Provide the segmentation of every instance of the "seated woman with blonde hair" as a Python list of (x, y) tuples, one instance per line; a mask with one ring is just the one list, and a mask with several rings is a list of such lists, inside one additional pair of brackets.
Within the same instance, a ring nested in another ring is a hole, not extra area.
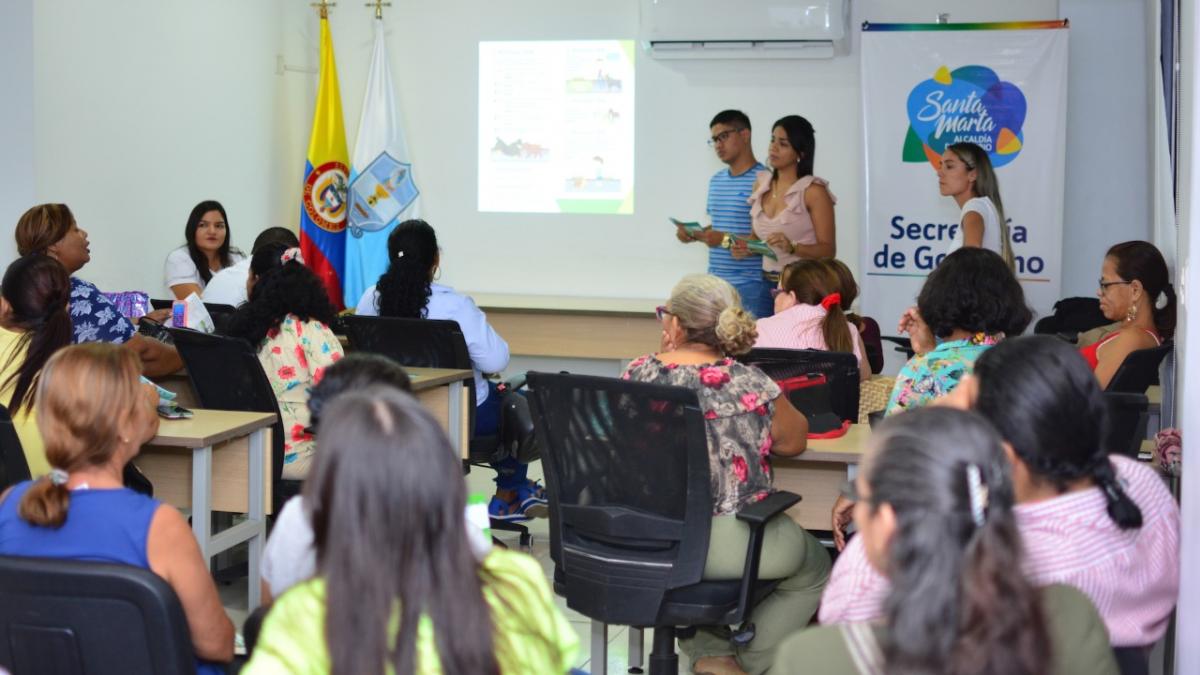
[(0, 555), (38, 557), (123, 564), (151, 570), (171, 586), (183, 607), (200, 674), (225, 673), (224, 667), (209, 662), (229, 662), (233, 656), (234, 626), (226, 615), (208, 569), (186, 520), (176, 509), (123, 487), (123, 468), (157, 432), (156, 389), (139, 381), (141, 365), (133, 351), (106, 343), (89, 343), (65, 348), (54, 355), (43, 368), (37, 394), (37, 418), (51, 470), (45, 478), (16, 484), (0, 497)]
[[(622, 377), (631, 380), (695, 389), (706, 421), (713, 502), (712, 530), (704, 574), (706, 580), (741, 579), (750, 529), (736, 519), (737, 512), (774, 492), (770, 455), (795, 456), (806, 449), (808, 423), (770, 378), (756, 368), (736, 362), (731, 357), (749, 351), (757, 336), (753, 317), (742, 308), (737, 292), (729, 283), (712, 275), (689, 275), (677, 283), (666, 305), (658, 309), (663, 331), (660, 352), (633, 360)], [(776, 647), (787, 635), (806, 626), (814, 615), (830, 569), (830, 558), (817, 540), (785, 514), (770, 520), (765, 529), (759, 574), (761, 579), (783, 579), (774, 591), (752, 610), (757, 633), (750, 646), (735, 649), (720, 627), (700, 628), (694, 637), (680, 640), (680, 647), (689, 656), (695, 671), (719, 674), (762, 673), (770, 667)]]
[(758, 337), (754, 347), (761, 348), (807, 349), (848, 353), (853, 353), (858, 361), (861, 381), (871, 379), (871, 369), (857, 327), (849, 321), (843, 309), (842, 279), (828, 260), (801, 259), (788, 265), (782, 272), (778, 287), (775, 291), (775, 315), (757, 320)]

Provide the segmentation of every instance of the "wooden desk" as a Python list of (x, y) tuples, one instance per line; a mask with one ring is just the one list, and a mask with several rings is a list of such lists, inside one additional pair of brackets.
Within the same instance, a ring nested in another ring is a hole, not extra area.
[(513, 355), (597, 359), (629, 359), (656, 350), (660, 343), (661, 323), (655, 318), (655, 307), (662, 301), (650, 299), (587, 298), (561, 296), (520, 296), (480, 293), (468, 293), (487, 314), (489, 322), (506, 341)]
[(469, 390), (463, 383), (473, 377), (473, 370), (405, 367), (412, 382), (414, 395), (435, 417), (449, 436), (452, 447), (457, 448), (462, 459), (469, 459), (469, 442), (472, 431), (469, 426), (471, 406), (475, 405), (475, 401), (468, 401)]
[[(143, 448), (136, 464), (154, 484), (156, 498), (181, 509), (190, 509), (193, 529), (203, 558), (208, 561), (214, 556), (243, 542), (249, 542), (248, 568), (249, 572), (248, 603), (251, 611), (260, 604), (260, 562), (271, 496), (271, 427), (276, 421), (276, 414), (205, 410), (194, 410), (194, 418), (185, 420), (161, 420), (157, 435)], [(245, 521), (214, 535), (211, 530), (212, 511), (248, 514)]]
[[(458, 448), (462, 458), (467, 459), (471, 431), (468, 427), (470, 418), (468, 405), (474, 405), (474, 401), (467, 401), (468, 389), (462, 384), (474, 374), (468, 370), (419, 368), (405, 368), (413, 383), (414, 394), (434, 415), (450, 437), (453, 447)], [(176, 403), (193, 410), (201, 406), (185, 369), (175, 373), (154, 379), (156, 384), (176, 394)]]
[(867, 447), (871, 432), (869, 424), (852, 424), (846, 435), (836, 439), (810, 440), (807, 451), (793, 458), (772, 457), (772, 463), (775, 473), (775, 488), (795, 492), (802, 496), (802, 501), (787, 512), (790, 516), (808, 530), (829, 530), (831, 526), (831, 511), (844, 482), (854, 477), (859, 462)]

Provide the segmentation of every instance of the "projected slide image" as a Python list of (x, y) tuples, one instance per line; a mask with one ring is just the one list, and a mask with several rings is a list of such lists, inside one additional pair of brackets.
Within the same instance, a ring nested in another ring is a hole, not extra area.
[(480, 42), (479, 50), (479, 97), (478, 210), (494, 212), (577, 213), (629, 214), (633, 212), (633, 136), (634, 46), (633, 41), (585, 41)]

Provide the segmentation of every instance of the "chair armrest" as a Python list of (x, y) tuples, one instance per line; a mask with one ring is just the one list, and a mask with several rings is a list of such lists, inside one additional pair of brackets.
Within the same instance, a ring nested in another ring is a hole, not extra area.
[(785, 511), (801, 501), (801, 496), (790, 492), (778, 491), (738, 512), (736, 516), (738, 520), (745, 522), (753, 529), (760, 529), (771, 518)]
[(763, 541), (763, 531), (767, 522), (772, 518), (781, 514), (801, 500), (801, 496), (790, 492), (778, 491), (764, 499), (741, 510), (736, 514), (739, 521), (747, 523), (750, 529), (750, 534), (742, 579), (739, 590), (738, 615), (744, 620), (749, 615), (753, 589), (757, 585), (759, 566)]

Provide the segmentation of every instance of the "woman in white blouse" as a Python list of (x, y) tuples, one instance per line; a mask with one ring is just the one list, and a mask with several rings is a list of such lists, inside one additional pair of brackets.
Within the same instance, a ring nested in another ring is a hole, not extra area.
[(1004, 214), (997, 179), (988, 155), (980, 146), (972, 143), (957, 143), (946, 146), (937, 173), (941, 195), (953, 197), (961, 210), (959, 229), (953, 233), (947, 253), (965, 246), (986, 248), (1000, 254), (1011, 269), (1013, 260), (1009, 230)]
[(216, 272), (241, 262), (245, 257), (240, 250), (230, 248), (231, 234), (223, 206), (215, 200), (206, 200), (196, 205), (190, 213), (185, 228), (186, 245), (179, 247), (168, 254), (164, 267), (165, 285), (175, 299), (183, 299), (192, 293), (200, 294)]

